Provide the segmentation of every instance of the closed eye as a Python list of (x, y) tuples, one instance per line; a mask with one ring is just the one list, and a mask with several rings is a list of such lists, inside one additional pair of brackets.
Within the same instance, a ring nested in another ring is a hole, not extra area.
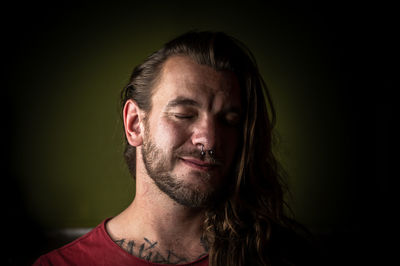
[(194, 115), (186, 114), (174, 114), (174, 117), (178, 119), (183, 119), (181, 120), (186, 119), (191, 119), (195, 116)]
[(241, 122), (241, 116), (237, 113), (233, 112), (229, 112), (229, 113), (224, 114), (222, 118), (227, 125), (237, 127), (235, 126), (240, 126)]

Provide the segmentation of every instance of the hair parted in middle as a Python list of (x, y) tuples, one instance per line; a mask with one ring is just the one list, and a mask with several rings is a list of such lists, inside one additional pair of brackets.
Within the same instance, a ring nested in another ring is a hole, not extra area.
[[(269, 265), (272, 261), (269, 247), (272, 231), (275, 226), (289, 227), (291, 220), (284, 213), (285, 206), (284, 195), (287, 187), (284, 181), (285, 174), (273, 152), (273, 146), (275, 142), (274, 128), (275, 122), (275, 112), (270, 94), (263, 79), (260, 74), (254, 57), (248, 48), (238, 40), (222, 32), (192, 31), (180, 36), (167, 43), (159, 50), (151, 55), (140, 65), (135, 68), (128, 84), (121, 93), (121, 99), (122, 109), (127, 100), (133, 99), (144, 112), (149, 113), (152, 107), (151, 102), (154, 87), (158, 80), (164, 63), (172, 56), (187, 56), (199, 64), (208, 66), (218, 71), (231, 71), (237, 76), (241, 90), (241, 95), (245, 113), (242, 136), (236, 162), (232, 167), (234, 176), (230, 177), (231, 182), (228, 186), (226, 198), (212, 209), (207, 210), (204, 228), (204, 234), (210, 245), (210, 265)], [(131, 173), (135, 177), (136, 157), (136, 148), (126, 143), (125, 158)]]

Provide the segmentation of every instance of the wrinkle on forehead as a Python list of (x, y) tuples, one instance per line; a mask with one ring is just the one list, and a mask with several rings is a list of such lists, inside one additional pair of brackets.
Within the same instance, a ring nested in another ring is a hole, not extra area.
[(200, 95), (208, 97), (208, 102), (213, 102), (213, 98), (230, 100), (238, 97), (232, 97), (236, 90), (239, 94), (239, 84), (236, 75), (229, 71), (218, 71), (208, 66), (197, 64), (194, 60), (187, 56), (173, 56), (166, 61), (163, 67), (161, 74), (159, 85), (164, 86), (167, 84), (171, 85), (165, 93), (186, 93), (199, 96)]

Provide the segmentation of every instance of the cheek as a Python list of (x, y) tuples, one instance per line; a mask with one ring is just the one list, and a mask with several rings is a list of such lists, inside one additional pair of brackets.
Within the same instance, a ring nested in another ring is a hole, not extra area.
[(159, 123), (158, 124), (155, 129), (155, 133), (154, 137), (156, 142), (161, 146), (163, 146), (169, 149), (172, 145), (172, 148), (177, 147), (181, 145), (187, 140), (187, 128), (183, 127), (172, 122), (167, 121), (163, 121)]
[(238, 150), (240, 141), (239, 132), (225, 132), (227, 133), (223, 135), (226, 136), (223, 138), (225, 150), (227, 158), (229, 161), (231, 163), (235, 155)]

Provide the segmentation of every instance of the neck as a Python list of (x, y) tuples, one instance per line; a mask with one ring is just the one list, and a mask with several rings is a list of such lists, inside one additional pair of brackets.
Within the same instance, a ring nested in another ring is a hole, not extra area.
[[(208, 250), (208, 244), (202, 239), (204, 216), (204, 210), (182, 206), (171, 199), (157, 188), (151, 179), (138, 176), (136, 187), (136, 195), (134, 200), (128, 208), (119, 215), (110, 220), (107, 225), (107, 229), (112, 239), (123, 248), (132, 254), (143, 259), (155, 262), (159, 262), (180, 263), (193, 261), (206, 254)], [(171, 261), (165, 259), (170, 257)]]
[[(143, 190), (138, 186), (135, 199), (127, 210), (129, 216), (139, 225), (142, 232), (146, 232), (159, 239), (165, 239), (178, 238), (183, 239), (188, 238), (190, 239), (195, 238), (199, 239), (202, 233), (202, 230), (204, 218), (204, 210), (196, 208), (188, 208), (177, 203), (160, 191), (156, 191), (152, 194), (148, 188)], [(154, 184), (149, 185), (154, 186)]]

